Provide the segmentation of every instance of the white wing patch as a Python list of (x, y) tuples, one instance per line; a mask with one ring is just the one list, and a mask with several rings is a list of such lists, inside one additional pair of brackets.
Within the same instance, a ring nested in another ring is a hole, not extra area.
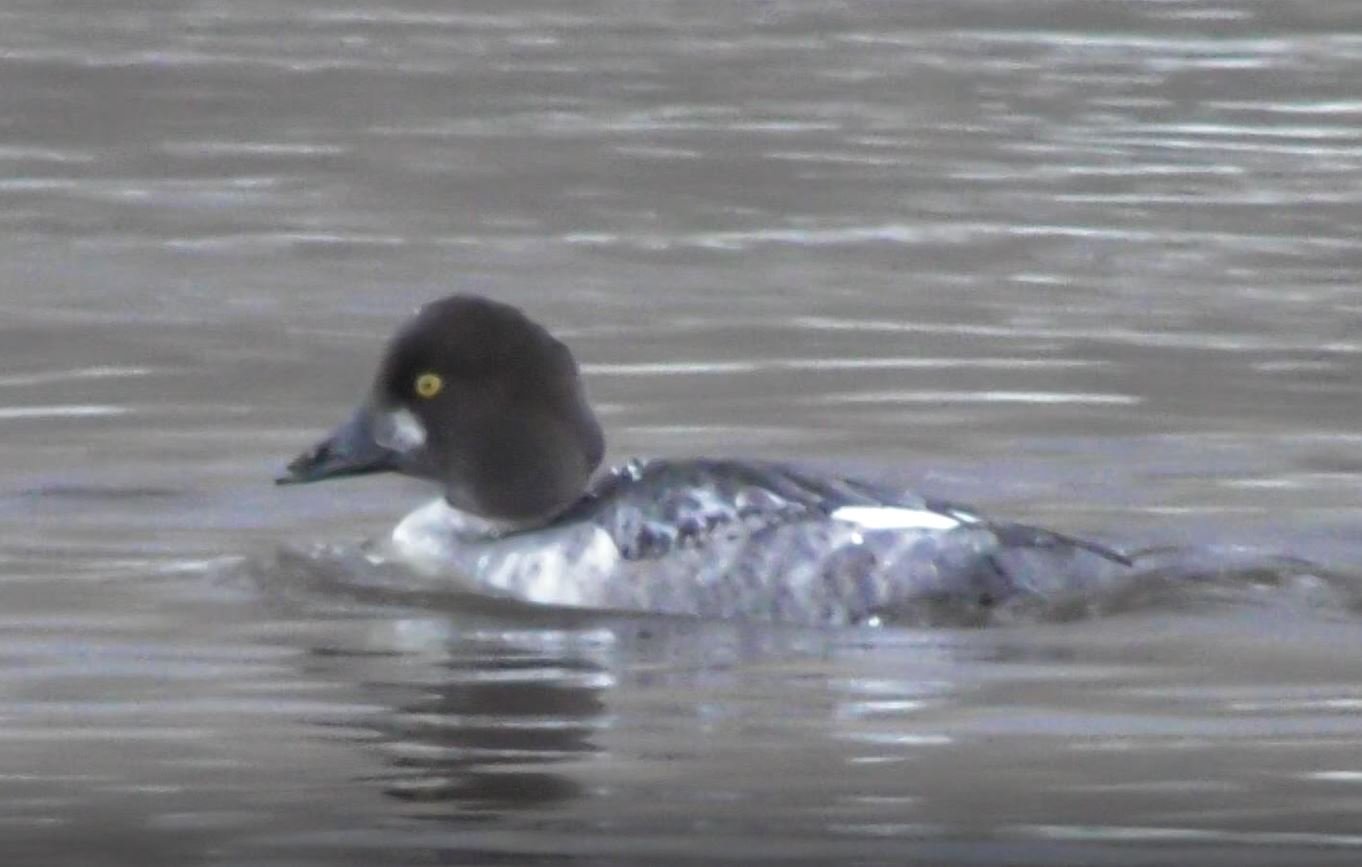
[(944, 531), (954, 529), (965, 523), (972, 523), (973, 516), (961, 512), (958, 517), (930, 510), (882, 506), (844, 506), (830, 513), (833, 519), (855, 524), (867, 530), (911, 529)]

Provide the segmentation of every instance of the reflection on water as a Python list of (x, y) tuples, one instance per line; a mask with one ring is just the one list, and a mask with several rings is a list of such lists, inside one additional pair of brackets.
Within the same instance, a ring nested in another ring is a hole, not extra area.
[(554, 774), (552, 765), (597, 752), (591, 736), (606, 723), (602, 692), (612, 685), (609, 674), (587, 661), (555, 654), (551, 645), (564, 643), (557, 634), (533, 633), (526, 637), (534, 644), (550, 644), (548, 651), (537, 653), (498, 636), (461, 638), (437, 670), (444, 678), (426, 685), (426, 694), (375, 726), (383, 740), (381, 751), (393, 766), (393, 776), (385, 781), (385, 791), (393, 797), (416, 802), (447, 802), (457, 812), (539, 808), (579, 796), (580, 788), (568, 778)]
[[(0, 794), (0, 840), (13, 863), (323, 864), (753, 862), (1116, 864), (1355, 864), (1359, 856), (1359, 456), (1362, 15), (1351, 3), (1203, 0), (1139, 3), (1037, 2), (547, 4), (529, 0), (455, 8), (420, 0), (152, 3), (15, 1), (0, 9)], [(822, 632), (527, 609), (410, 585), (356, 553), (430, 492), (384, 479), (282, 494), (268, 484), (278, 464), (355, 398), (389, 329), (418, 303), (457, 288), (522, 304), (574, 346), (610, 437), (611, 456), (705, 454), (789, 458), (893, 480), (988, 511), (1123, 545), (1195, 552), (1196, 582), (1154, 582), (1097, 606), (992, 630)]]
[[(1345, 828), (1358, 817), (1347, 793), (1361, 687), (1345, 678), (1350, 662), (1320, 667), (1316, 652), (1359, 650), (1355, 622), (1335, 624), (1249, 611), (1209, 620), (1200, 614), (1098, 623), (1045, 633), (776, 630), (739, 624), (597, 618), (596, 622), (533, 628), (416, 613), (410, 618), (364, 615), (347, 639), (299, 656), (309, 680), (348, 677), (385, 706), (344, 737), (384, 764), (352, 783), (390, 796), (385, 823), (238, 840), (241, 853), (305, 853), (334, 847), (357, 859), (391, 851), (416, 860), (444, 850), (486, 859), (548, 856), (607, 860), (683, 854), (738, 861), (905, 857), (978, 857), (1006, 849), (1028, 862), (1147, 863), (1146, 843), (1237, 864), (1245, 847), (1264, 847), (1263, 862), (1305, 854), (1345, 864), (1362, 842)], [(1319, 816), (1330, 815), (1336, 831), (1319, 830)], [(1271, 623), (1273, 647), (1260, 639)]]

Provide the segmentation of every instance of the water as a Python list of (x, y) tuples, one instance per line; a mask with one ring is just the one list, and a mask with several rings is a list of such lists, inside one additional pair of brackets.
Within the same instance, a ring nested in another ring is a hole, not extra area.
[(0, 9), (0, 772), (0, 835), (11, 863), (260, 865), (712, 862), (1112, 864), (1355, 864), (1362, 855), (1362, 629), (1326, 584), (1273, 569), (1199, 593), (1155, 594), (1110, 617), (978, 631), (809, 631), (518, 610), (342, 579), (288, 553), (378, 536), (429, 491), (394, 478), (277, 491), (271, 475), (356, 399), (387, 331), (419, 302), (457, 288), (523, 304), (574, 345), (611, 439), (611, 453), (785, 457), (897, 477), (941, 496), (1123, 545), (1194, 544), (1231, 558), (1283, 553), (1326, 565), (1343, 587), (1362, 577), (1359, 406), (1362, 233), (1362, 11), (1345, 2), (491, 3), (17, 2)]

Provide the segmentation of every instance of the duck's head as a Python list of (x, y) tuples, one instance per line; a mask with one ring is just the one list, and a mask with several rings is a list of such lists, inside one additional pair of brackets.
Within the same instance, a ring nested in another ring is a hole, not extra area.
[(392, 471), (439, 482), (454, 508), (491, 520), (526, 526), (551, 518), (578, 498), (604, 455), (603, 435), (582, 390), (575, 361), (567, 347), (516, 308), (479, 297), (456, 295), (426, 305), (400, 329), (388, 346), (368, 396), (351, 418), (290, 464), (278, 483), (304, 483), (345, 476)]

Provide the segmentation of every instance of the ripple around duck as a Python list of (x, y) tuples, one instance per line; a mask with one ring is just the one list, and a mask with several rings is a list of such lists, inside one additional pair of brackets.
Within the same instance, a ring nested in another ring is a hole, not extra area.
[[(1280, 610), (1285, 616), (1347, 621), (1362, 615), (1362, 571), (1339, 571), (1265, 548), (1244, 545), (1163, 546), (1132, 552), (1137, 570), (1126, 580), (1109, 582), (1055, 598), (1022, 597), (996, 610), (984, 621), (996, 625), (1081, 620), (1139, 613), (1228, 610), (1237, 608)], [(273, 555), (230, 566), (248, 581), (286, 595), (321, 593), (383, 605), (421, 605), (554, 622), (559, 618), (568, 625), (610, 615), (606, 612), (570, 608), (538, 607), (502, 597), (486, 596), (467, 588), (458, 576), (433, 577), (410, 569), (384, 552), (383, 547), (321, 545), (308, 548), (286, 548)], [(950, 611), (938, 613), (950, 624)]]

